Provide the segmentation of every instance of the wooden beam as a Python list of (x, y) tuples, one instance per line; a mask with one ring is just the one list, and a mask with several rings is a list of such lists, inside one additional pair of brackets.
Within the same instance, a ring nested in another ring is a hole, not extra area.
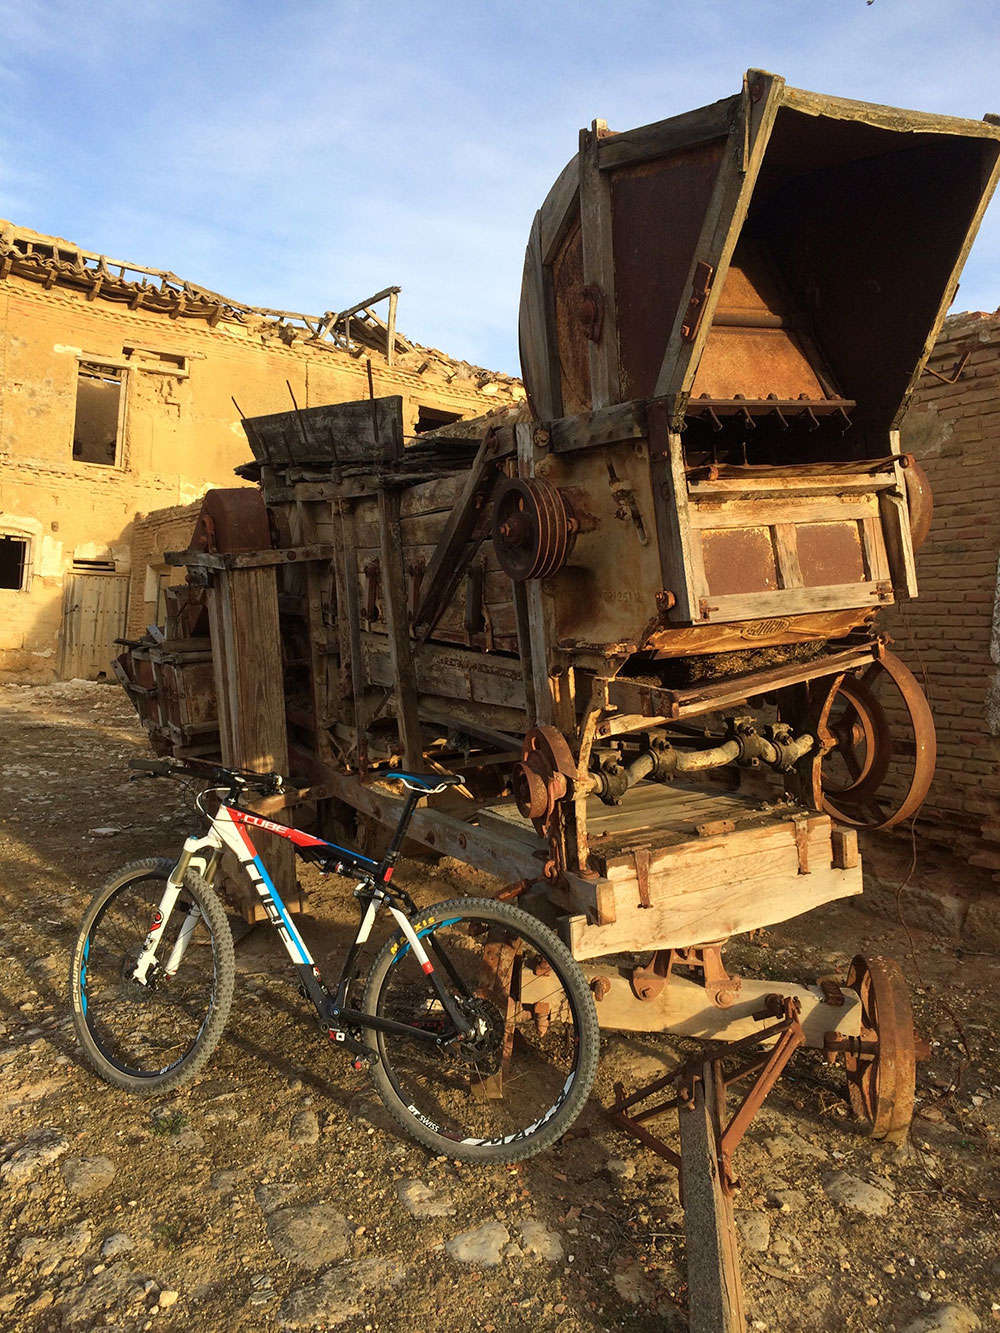
[[(222, 760), (226, 766), (260, 772), (276, 771), (285, 775), (289, 768), (282, 674), (280, 667), (280, 640), (276, 575), (273, 566), (217, 571), (207, 591)], [(301, 910), (292, 845), (285, 839), (261, 837), (261, 855), (279, 894), (290, 910)], [(257, 896), (243, 892), (243, 877), (237, 883), (236, 896), (249, 920), (259, 919)]]
[(395, 687), (396, 718), (406, 766), (415, 772), (420, 770), (423, 748), (418, 712), (417, 687), (409, 628), (403, 541), (400, 529), (400, 502), (398, 490), (382, 488), (378, 495), (381, 560), (381, 585)]
[(164, 559), (167, 564), (215, 570), (241, 570), (286, 564), (331, 560), (335, 552), (333, 543), (321, 543), (308, 546), (256, 551), (232, 552), (174, 551), (165, 553)]
[(596, 119), (589, 130), (581, 130), (579, 151), (580, 205), (583, 246), (583, 275), (585, 284), (598, 290), (603, 312), (598, 339), (589, 343), (591, 402), (598, 407), (619, 401), (618, 342), (613, 249), (611, 187), (610, 179), (599, 170), (599, 140), (608, 133), (606, 123)]
[(720, 1173), (718, 1142), (722, 1134), (717, 1115), (713, 1112), (715, 1079), (712, 1062), (705, 1062), (695, 1083), (693, 1104), (678, 1109), (682, 1165), (681, 1177), (685, 1222), (690, 1333), (745, 1333), (745, 1322), (737, 1236), (731, 1197), (724, 1193)]
[(738, 114), (740, 99), (738, 94), (700, 108), (644, 126), (611, 135), (601, 141), (598, 148), (598, 164), (603, 171), (675, 152), (728, 135)]

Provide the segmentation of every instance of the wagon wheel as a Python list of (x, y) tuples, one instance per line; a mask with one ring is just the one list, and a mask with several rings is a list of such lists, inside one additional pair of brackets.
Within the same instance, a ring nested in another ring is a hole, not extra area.
[[(836, 676), (820, 708), (816, 728), (821, 748), (811, 761), (812, 802), (840, 823), (872, 829), (892, 827), (914, 813), (925, 799), (934, 772), (936, 753), (935, 731), (929, 705), (915, 677), (896, 655), (886, 652), (859, 676)], [(893, 735), (895, 719), (905, 718), (904, 735)]]
[(875, 1043), (876, 1050), (845, 1055), (850, 1103), (857, 1118), (867, 1124), (872, 1138), (898, 1142), (906, 1137), (913, 1114), (915, 1091), (915, 1046), (912, 1011), (908, 987), (899, 964), (895, 960), (884, 958), (866, 959), (859, 955), (852, 960), (845, 984), (859, 995), (862, 1008), (860, 1041), (869, 1045)]

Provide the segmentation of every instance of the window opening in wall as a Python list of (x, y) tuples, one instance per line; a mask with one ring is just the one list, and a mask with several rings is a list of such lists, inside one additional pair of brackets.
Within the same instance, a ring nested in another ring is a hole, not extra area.
[(418, 415), (415, 427), (415, 433), (419, 434), (451, 424), (461, 419), (461, 414), (432, 408), (421, 405), (418, 410)]
[(0, 589), (22, 590), (25, 586), (28, 562), (29, 539), (12, 535), (0, 534)]
[(77, 461), (114, 467), (118, 460), (123, 372), (118, 368), (91, 363), (81, 362), (78, 371), (75, 421), (73, 441), (73, 458)]
[(72, 572), (87, 573), (105, 573), (114, 574), (116, 570), (116, 562), (113, 560), (74, 558), (72, 564)]

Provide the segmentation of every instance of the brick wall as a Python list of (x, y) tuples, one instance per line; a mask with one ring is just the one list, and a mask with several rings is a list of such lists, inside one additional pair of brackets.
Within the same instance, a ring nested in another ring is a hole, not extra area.
[(935, 507), (931, 533), (917, 557), (919, 599), (894, 609), (884, 620), (900, 654), (925, 682), (938, 729), (939, 755), (936, 776), (919, 821), (923, 836), (957, 850), (964, 863), (992, 873), (1000, 883), (1000, 601), (998, 597), (998, 555), (1000, 551), (1000, 313), (957, 315), (947, 321), (903, 427), (903, 447), (921, 460), (933, 488)]
[[(130, 638), (140, 638), (148, 625), (154, 621), (156, 610), (155, 598), (148, 596), (151, 591), (149, 571), (166, 570), (163, 556), (166, 551), (187, 549), (201, 508), (201, 500), (186, 506), (178, 506), (156, 511), (148, 515), (137, 515), (132, 527), (131, 564), (126, 636)], [(170, 569), (169, 581), (172, 585), (185, 582), (187, 570), (181, 566)]]

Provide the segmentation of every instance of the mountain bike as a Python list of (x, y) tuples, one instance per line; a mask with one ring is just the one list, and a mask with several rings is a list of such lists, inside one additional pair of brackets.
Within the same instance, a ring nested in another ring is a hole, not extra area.
[[(369, 1074), (394, 1122), (435, 1153), (466, 1161), (519, 1161), (542, 1151), (565, 1133), (582, 1109), (595, 1078), (600, 1039), (593, 995), (569, 951), (543, 923), (506, 901), (458, 897), (423, 909), (392, 878), (411, 818), (421, 798), (462, 782), (458, 776), (390, 771), (381, 776), (401, 783), (407, 792), (398, 824), (380, 860), (254, 813), (243, 805), (249, 792), (277, 796), (285, 786), (281, 775), (252, 773), (195, 760), (132, 760), (139, 775), (207, 779), (194, 804), (208, 822), (207, 833), (187, 837), (177, 863), (156, 858), (127, 864), (101, 887), (85, 912), (71, 960), (70, 985), (75, 1027), (86, 1063), (110, 1084), (140, 1094), (161, 1093), (186, 1083), (204, 1066), (221, 1038), (234, 997), (234, 945), (226, 913), (215, 887), (227, 849), (250, 882), (281, 939), (326, 1038)], [(298, 855), (328, 873), (351, 877), (362, 918), (335, 981), (328, 987), (251, 839), (258, 830), (290, 841)], [(362, 953), (383, 911), (396, 926), (361, 980)]]

